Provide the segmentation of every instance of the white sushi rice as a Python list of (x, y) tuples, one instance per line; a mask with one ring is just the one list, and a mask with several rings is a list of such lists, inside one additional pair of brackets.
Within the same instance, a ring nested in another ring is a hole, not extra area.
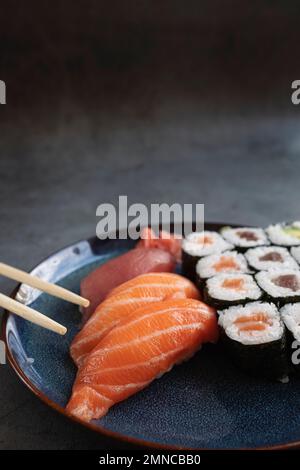
[[(224, 227), (221, 232), (225, 240), (237, 247), (245, 248), (249, 248), (259, 246), (268, 245), (269, 243), (268, 239), (263, 229), (259, 228), (245, 227), (234, 228), (228, 227)], [(252, 240), (242, 237), (241, 234), (246, 234), (249, 232), (253, 233), (257, 240)]]
[(222, 272), (231, 273), (244, 273), (248, 272), (248, 266), (245, 257), (241, 254), (235, 251), (226, 251), (221, 253), (211, 255), (201, 258), (197, 263), (196, 267), (196, 271), (200, 278), (204, 279), (212, 277), (218, 273), (215, 266), (220, 262), (221, 262), (224, 257), (232, 259), (237, 266), (236, 268), (226, 268), (222, 269)]
[[(271, 269), (300, 269), (297, 263), (290, 254), (286, 248), (274, 246), (269, 247), (258, 247), (247, 250), (245, 256), (250, 265), (251, 266), (258, 271), (267, 271)], [(277, 253), (282, 257), (282, 261), (261, 260), (261, 258), (270, 253)], [(300, 251), (299, 254), (300, 257)]]
[[(218, 323), (224, 329), (226, 334), (228, 337), (245, 345), (251, 345), (267, 343), (278, 340), (281, 338), (284, 332), (284, 326), (277, 309), (273, 303), (257, 302), (247, 303), (245, 306), (233, 306), (220, 312)], [(258, 313), (262, 313), (269, 317), (272, 323), (263, 330), (240, 331), (239, 325), (234, 322), (241, 317), (250, 317)]]
[(287, 304), (281, 308), (280, 313), (283, 320), (286, 326), (290, 331), (293, 335), (293, 336), (299, 343), (300, 341), (300, 302), (292, 304)]
[(283, 230), (288, 227), (300, 228), (300, 221), (296, 221), (291, 224), (287, 225), (278, 223), (270, 226), (266, 228), (266, 232), (272, 243), (276, 245), (291, 246), (300, 245), (300, 238), (287, 233)]
[[(210, 278), (206, 281), (206, 285), (208, 293), (211, 298), (220, 300), (225, 301), (236, 301), (245, 299), (258, 300), (261, 296), (261, 291), (254, 280), (252, 276), (247, 274), (231, 274), (223, 273), (217, 275)], [(243, 279), (244, 283), (242, 290), (237, 290), (233, 288), (223, 287), (222, 285), (225, 280), (231, 280), (237, 279)]]
[(292, 290), (287, 287), (282, 287), (274, 283), (273, 280), (279, 276), (289, 275), (293, 275), (297, 276), (300, 287), (300, 271), (291, 269), (273, 269), (268, 271), (262, 271), (256, 274), (255, 277), (259, 286), (269, 295), (274, 298), (295, 297), (300, 295), (300, 288), (297, 290)]
[[(182, 249), (187, 253), (192, 256), (203, 257), (215, 253), (219, 253), (233, 248), (233, 246), (229, 243), (224, 240), (221, 235), (216, 232), (212, 231), (204, 231), (202, 232), (192, 232), (183, 240), (182, 245)], [(207, 237), (211, 239), (212, 243), (208, 244), (204, 244), (204, 238)]]
[(291, 254), (296, 261), (300, 264), (300, 246), (296, 247), (292, 247), (291, 250)]

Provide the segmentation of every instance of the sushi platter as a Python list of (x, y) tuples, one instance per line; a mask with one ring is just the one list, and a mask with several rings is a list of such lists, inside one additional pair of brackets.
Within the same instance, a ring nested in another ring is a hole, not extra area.
[(66, 326), (67, 334), (63, 337), (7, 312), (3, 322), (3, 333), (9, 362), (26, 385), (43, 401), (69, 418), (97, 432), (138, 444), (167, 448), (226, 449), (299, 447), (300, 443), (300, 415), (296, 411), (300, 406), (300, 319), (300, 222), (271, 224), (267, 229), (223, 224), (205, 224), (204, 232), (191, 232), (182, 241), (173, 236), (155, 235), (147, 228), (138, 243), (132, 240), (84, 240), (54, 254), (34, 269), (32, 273), (89, 301), (81, 308), (60, 298), (54, 298), (22, 283), (12, 295), (29, 307)]

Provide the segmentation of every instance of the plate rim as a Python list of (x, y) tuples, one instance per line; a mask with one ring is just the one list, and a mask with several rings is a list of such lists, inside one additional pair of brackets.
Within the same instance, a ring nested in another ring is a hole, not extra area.
[[(38, 398), (45, 404), (55, 411), (59, 413), (66, 418), (86, 428), (99, 434), (122, 442), (155, 449), (176, 450), (198, 450), (202, 451), (237, 450), (253, 451), (260, 450), (287, 450), (300, 448), (300, 435), (298, 440), (268, 446), (248, 447), (218, 448), (210, 448), (206, 447), (202, 448), (172, 445), (170, 444), (162, 444), (154, 441), (150, 441), (140, 438), (130, 436), (114, 431), (112, 431), (100, 425), (96, 425), (90, 422), (86, 422), (70, 414), (61, 406), (52, 400), (44, 393), (39, 390), (30, 380), (23, 371), (13, 356), (10, 349), (7, 336), (7, 321), (12, 314), (5, 309), (2, 317), (1, 332), (0, 339), (4, 342), (7, 361), (9, 365), (24, 385)], [(53, 252), (41, 260), (38, 264), (33, 267), (30, 271), (34, 269), (49, 258), (56, 255), (64, 249), (69, 248), (83, 241), (102, 243), (96, 236), (94, 236), (71, 243)], [(226, 225), (235, 226), (242, 226), (245, 224), (225, 224), (214, 222), (206, 222), (205, 225), (210, 226), (222, 226)], [(12, 291), (8, 296), (14, 299), (21, 284), (20, 282)]]

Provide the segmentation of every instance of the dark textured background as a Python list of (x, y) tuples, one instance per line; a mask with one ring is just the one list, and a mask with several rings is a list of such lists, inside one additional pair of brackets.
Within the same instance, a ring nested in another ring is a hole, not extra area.
[[(253, 1), (249, 3), (236, 1), (127, 1), (11, 1), (1, 3), (0, 30), (0, 78), (7, 84), (7, 104), (0, 107), (0, 221), (0, 251), (2, 260), (28, 270), (49, 253), (71, 242), (94, 234), (96, 224), (95, 209), (102, 202), (117, 201), (118, 194), (128, 194), (130, 202), (160, 202), (205, 203), (206, 219), (264, 225), (277, 220), (299, 218), (300, 108), (291, 105), (291, 81), (300, 79), (299, 48), (299, 3), (295, 1)], [(8, 366), (0, 366), (0, 449), (101, 448), (119, 445), (74, 425), (44, 406), (20, 383)], [(0, 291), (8, 293), (15, 284), (1, 278)]]

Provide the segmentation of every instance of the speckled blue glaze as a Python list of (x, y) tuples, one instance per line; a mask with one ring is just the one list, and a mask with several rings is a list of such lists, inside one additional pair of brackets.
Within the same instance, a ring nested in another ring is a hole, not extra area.
[[(95, 423), (109, 430), (132, 438), (150, 441), (156, 444), (201, 448), (230, 448), (272, 446), (300, 440), (300, 380), (293, 379), (287, 384), (274, 383), (249, 377), (238, 372), (220, 352), (218, 346), (208, 345), (203, 348), (192, 360), (176, 367), (143, 391), (111, 409), (105, 417)], [(7, 323), (7, 341), (11, 353), (30, 381), (51, 400), (61, 406), (66, 405), (75, 375), (75, 368), (68, 354), (69, 345), (80, 324), (80, 314), (77, 307), (44, 294), (38, 294), (30, 304), (34, 308), (45, 313), (68, 327), (68, 335), (61, 337), (11, 315)], [(80, 249), (75, 245), (67, 252), (68, 263), (63, 262), (66, 253), (58, 254), (60, 271), (47, 277), (51, 280), (60, 277), (59, 284), (79, 293), (80, 280), (97, 265), (131, 247), (133, 242), (102, 242), (93, 240), (88, 243), (91, 249), (78, 260)], [(64, 276), (62, 266), (71, 265), (73, 261), (76, 268), (73, 272), (68, 268), (68, 275)], [(43, 265), (44, 267), (54, 259), (50, 257)]]

